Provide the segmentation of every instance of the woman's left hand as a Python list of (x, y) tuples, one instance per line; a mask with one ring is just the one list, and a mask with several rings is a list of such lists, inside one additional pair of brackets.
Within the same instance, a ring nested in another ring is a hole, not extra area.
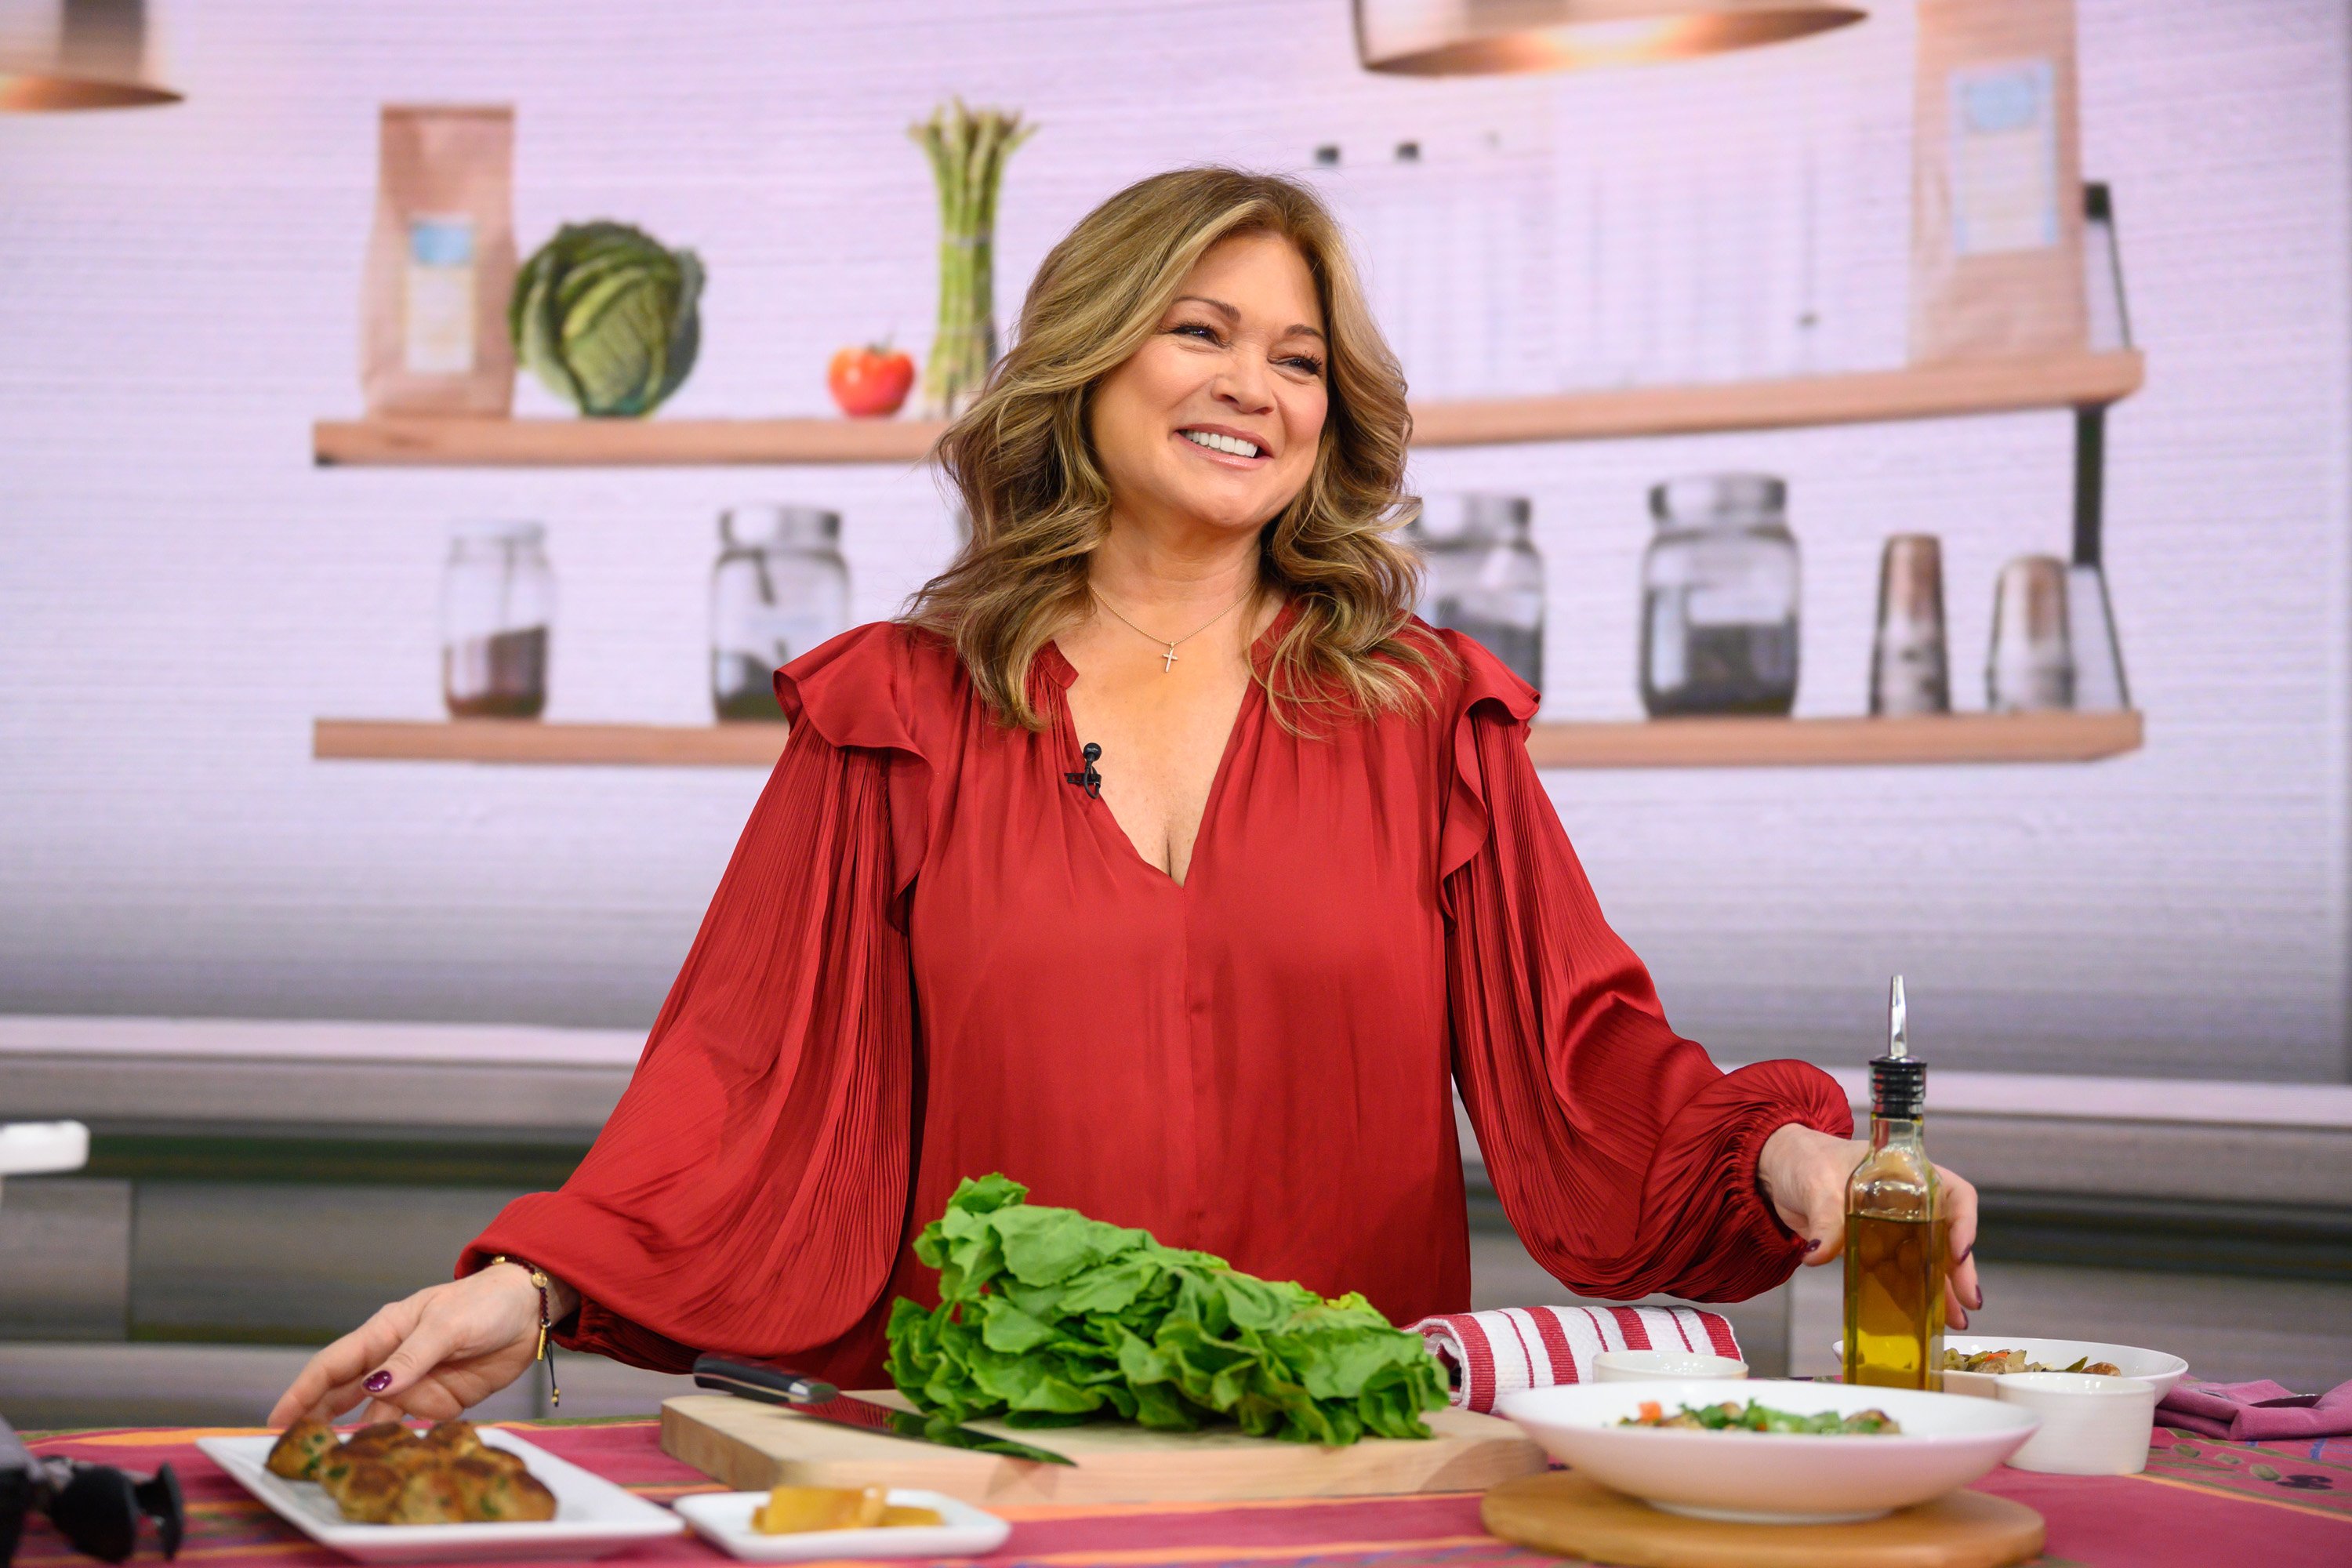
[[(1823, 1265), (1840, 1257), (1844, 1240), (1844, 1204), (1849, 1177), (1869, 1150), (1867, 1141), (1842, 1139), (1791, 1122), (1776, 1130), (1767, 1140), (1758, 1160), (1758, 1181), (1782, 1224), (1808, 1242), (1807, 1266)], [(1947, 1322), (1949, 1328), (1966, 1330), (1969, 1312), (1983, 1306), (1981, 1290), (1972, 1256), (1978, 1223), (1978, 1197), (1972, 1184), (1937, 1164), (1952, 1252), (1948, 1276)]]

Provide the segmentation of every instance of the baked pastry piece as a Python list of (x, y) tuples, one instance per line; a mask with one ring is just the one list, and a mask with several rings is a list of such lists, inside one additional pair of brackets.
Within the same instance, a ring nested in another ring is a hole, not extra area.
[(343, 1443), (344, 1450), (354, 1458), (376, 1457), (385, 1449), (415, 1441), (415, 1436), (404, 1425), (397, 1422), (380, 1422), (358, 1429)]
[(478, 1461), (512, 1476), (524, 1477), (530, 1474), (527, 1464), (520, 1456), (509, 1451), (485, 1445), (463, 1458)]
[(379, 1460), (369, 1458), (347, 1459), (338, 1455), (321, 1463), (319, 1474), (320, 1484), (335, 1501), (345, 1518), (357, 1522), (389, 1523), (395, 1508), (401, 1503), (409, 1478)]
[(454, 1458), (478, 1451), (483, 1447), (473, 1423), (459, 1419), (440, 1422), (428, 1430), (421, 1440), (426, 1446)]
[(340, 1445), (319, 1455), (309, 1479), (318, 1483), (330, 1498), (339, 1500), (341, 1487), (359, 1460), (350, 1455), (347, 1445)]
[(505, 1522), (553, 1519), (556, 1510), (554, 1495), (525, 1468), (516, 1456), (487, 1448), (451, 1462), (446, 1470), (455, 1485), (467, 1520), (487, 1522)]
[(443, 1465), (449, 1458), (446, 1454), (412, 1436), (408, 1441), (384, 1445), (376, 1457), (378, 1460), (404, 1475), (411, 1475)]
[(348, 1521), (369, 1523), (419, 1524), (541, 1521), (555, 1517), (555, 1498), (516, 1454), (484, 1445), (473, 1425), (461, 1420), (443, 1422), (421, 1436), (397, 1422), (372, 1424), (339, 1444), (331, 1428), (306, 1418), (280, 1436), (267, 1462), (274, 1474), (317, 1481)]
[(403, 1485), (383, 1523), (409, 1525), (464, 1522), (469, 1518), (461, 1500), (457, 1485), (447, 1464), (434, 1463), (410, 1472), (404, 1479)]
[(269, 1452), (265, 1466), (272, 1473), (289, 1479), (310, 1479), (322, 1456), (338, 1446), (338, 1437), (329, 1426), (313, 1418), (303, 1416), (284, 1431)]

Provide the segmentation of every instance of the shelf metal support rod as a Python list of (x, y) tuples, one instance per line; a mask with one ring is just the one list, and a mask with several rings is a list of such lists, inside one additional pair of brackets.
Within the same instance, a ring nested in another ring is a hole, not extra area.
[(2072, 559), (2074, 565), (2098, 567), (2102, 565), (2104, 484), (2105, 405), (2090, 405), (2075, 409), (2074, 508)]

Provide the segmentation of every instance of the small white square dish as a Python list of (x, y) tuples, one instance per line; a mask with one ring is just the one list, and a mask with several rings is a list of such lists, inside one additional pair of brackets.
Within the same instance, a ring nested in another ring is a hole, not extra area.
[(691, 1494), (676, 1500), (676, 1509), (698, 1534), (736, 1558), (754, 1562), (790, 1562), (810, 1560), (964, 1557), (993, 1552), (1010, 1536), (1008, 1522), (959, 1500), (926, 1489), (891, 1489), (886, 1500), (893, 1506), (933, 1508), (942, 1515), (943, 1525), (801, 1531), (782, 1534), (760, 1534), (751, 1528), (751, 1512), (768, 1500), (762, 1491)]
[(684, 1531), (686, 1522), (678, 1516), (499, 1428), (481, 1427), (478, 1433), (483, 1444), (516, 1454), (556, 1498), (556, 1516), (550, 1521), (456, 1524), (388, 1525), (349, 1521), (317, 1483), (286, 1479), (268, 1471), (266, 1464), (275, 1436), (197, 1438), (198, 1448), (278, 1516), (323, 1546), (362, 1563), (383, 1563), (499, 1561), (549, 1556), (597, 1557)]

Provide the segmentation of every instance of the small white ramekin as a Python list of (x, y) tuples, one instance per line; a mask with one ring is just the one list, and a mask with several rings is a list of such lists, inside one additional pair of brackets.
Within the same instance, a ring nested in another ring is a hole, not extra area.
[(1604, 1351), (1594, 1356), (1594, 1382), (1602, 1383), (1668, 1380), (1743, 1380), (1749, 1374), (1747, 1363), (1734, 1358), (1677, 1351)]
[(2153, 1383), (2139, 1379), (2076, 1373), (2006, 1373), (1995, 1379), (1998, 1401), (2019, 1405), (2042, 1418), (2040, 1429), (2007, 1460), (2011, 1467), (2032, 1471), (2076, 1475), (2126, 1475), (2146, 1468), (2158, 1391)]

